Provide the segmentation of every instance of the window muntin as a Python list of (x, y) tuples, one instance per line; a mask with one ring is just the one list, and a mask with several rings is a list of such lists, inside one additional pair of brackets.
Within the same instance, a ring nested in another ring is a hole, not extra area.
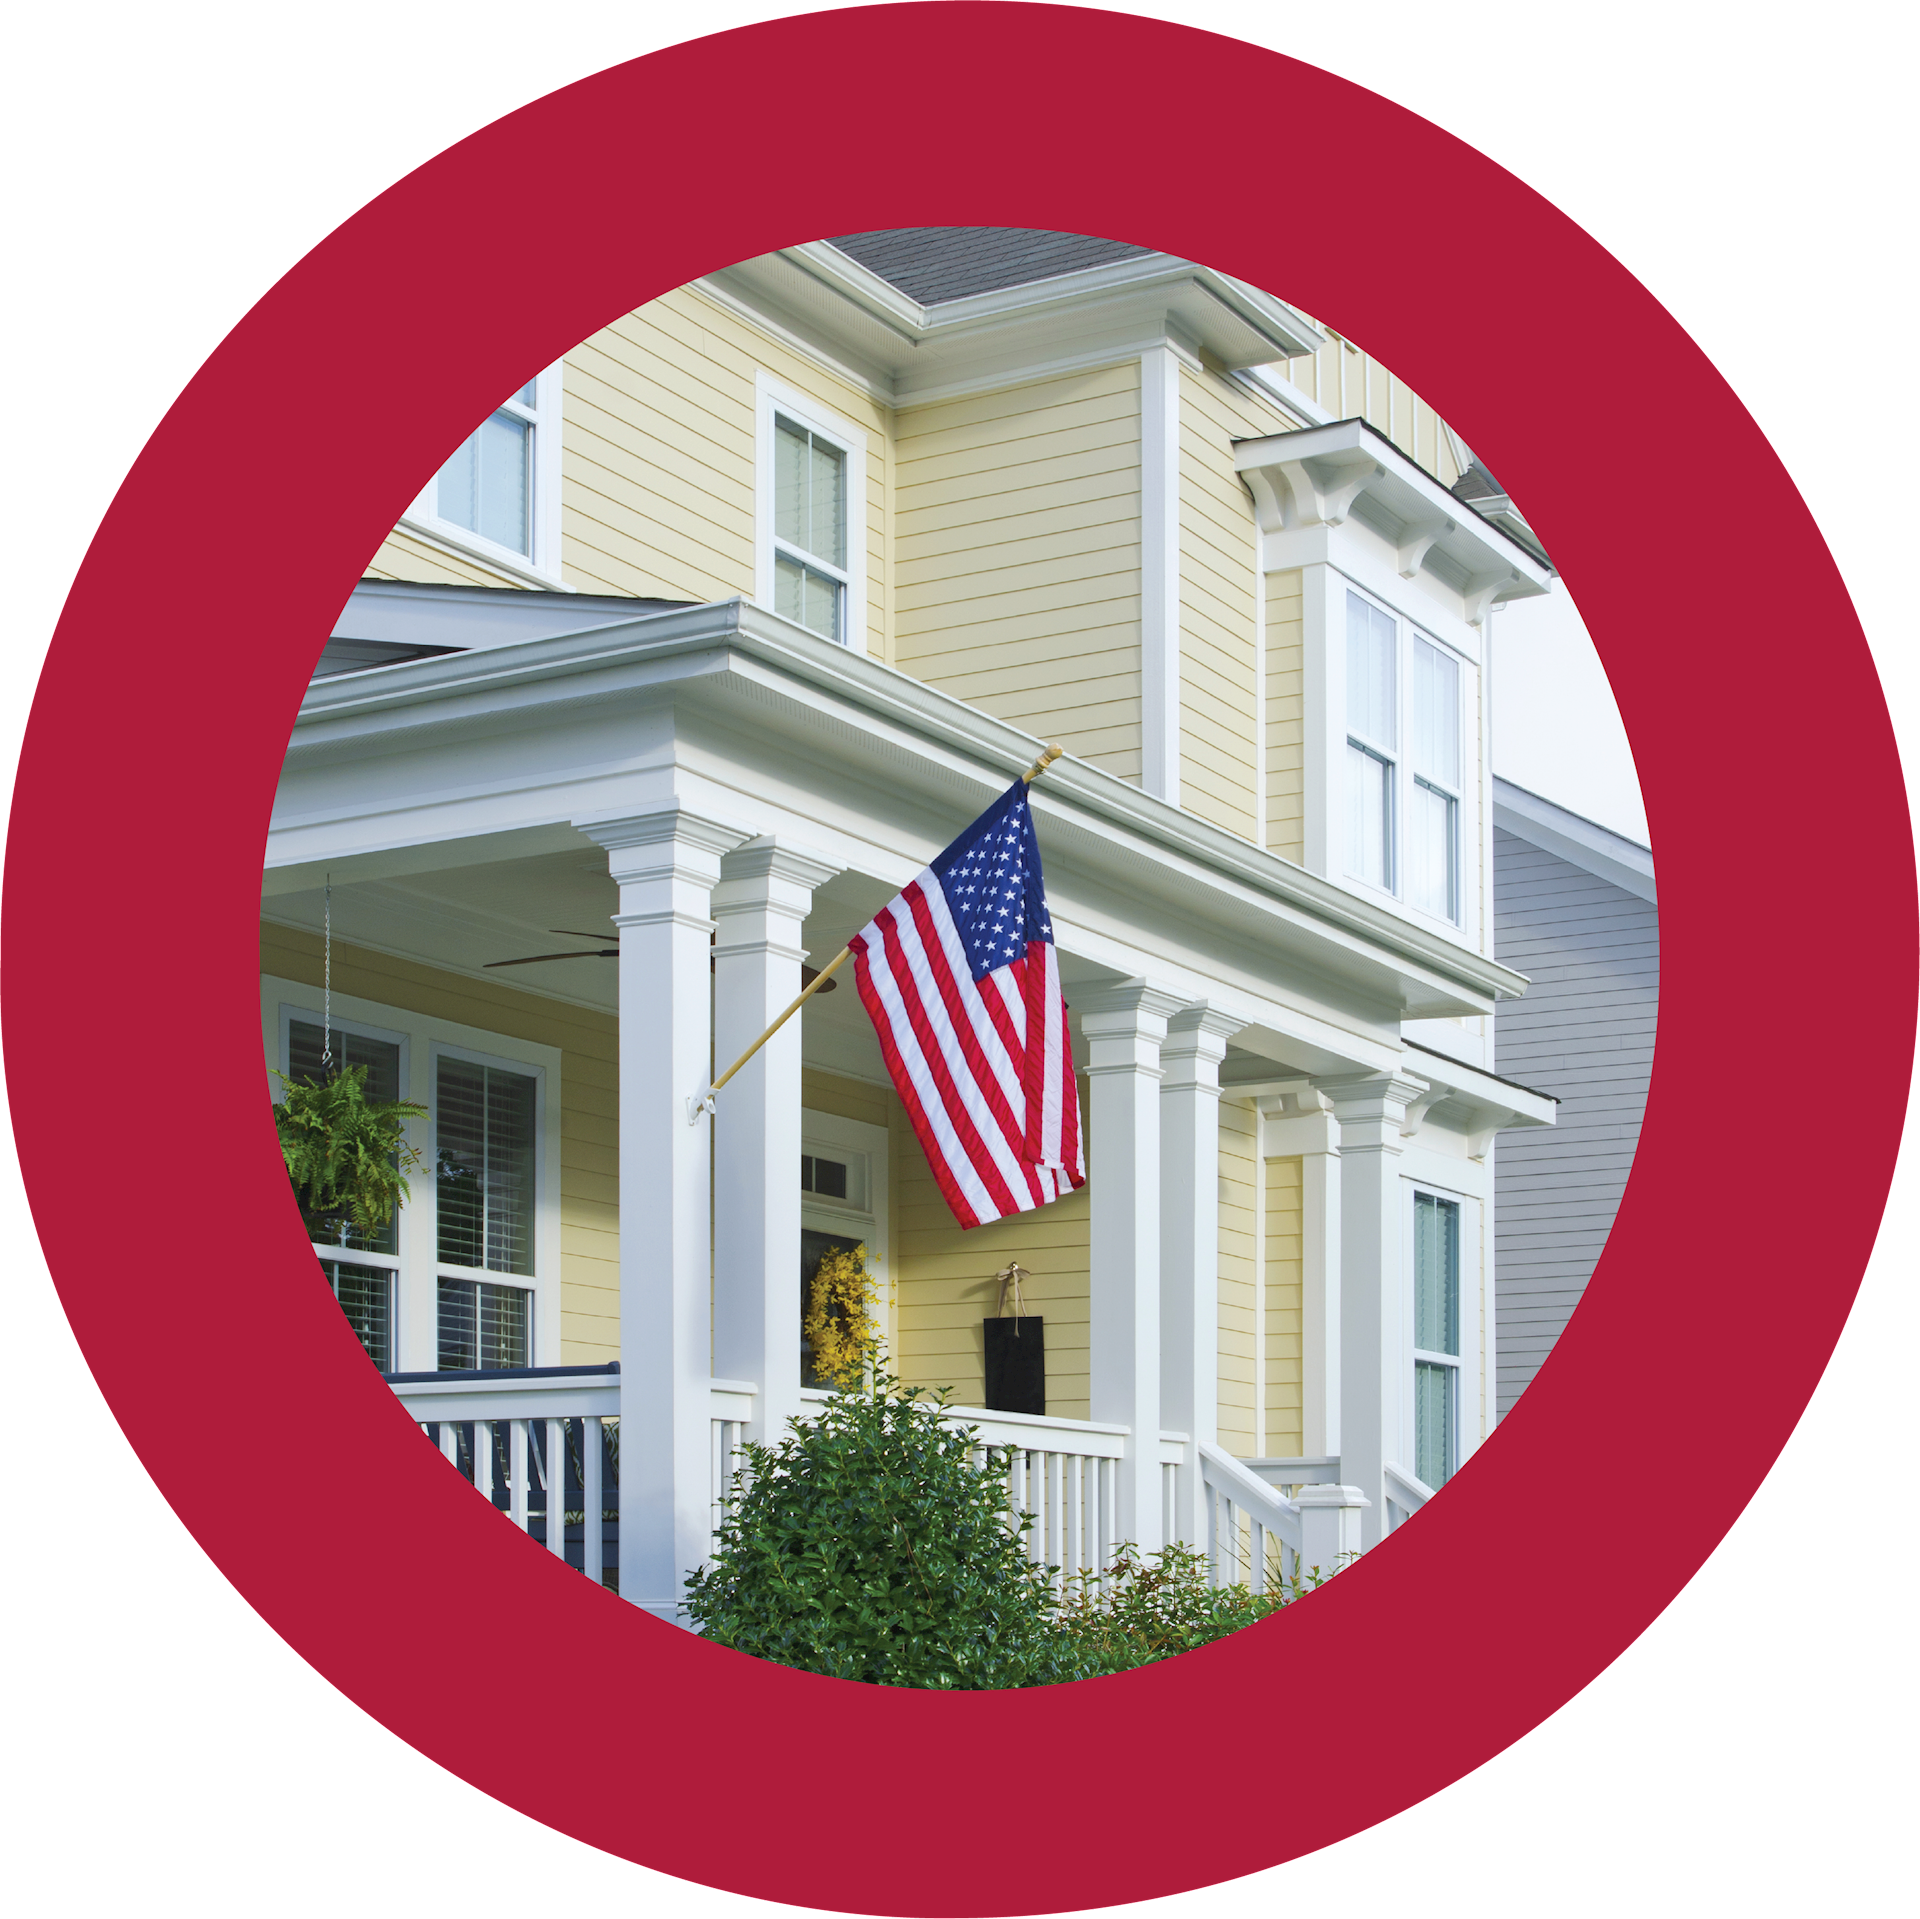
[(437, 1060), (435, 1080), (435, 1161), (438, 1365), (441, 1370), (498, 1369), (531, 1365), (531, 1292), (479, 1274), (534, 1278), (535, 1257), (538, 1078), (442, 1053)]
[(778, 411), (773, 421), (773, 566), (775, 611), (827, 639), (844, 639), (847, 574), (847, 450)]
[(1460, 1203), (1423, 1192), (1414, 1193), (1414, 1472), (1429, 1487), (1440, 1488), (1456, 1469), (1459, 1454), (1460, 1294)]
[(1462, 916), (1461, 838), (1463, 758), (1462, 679), (1460, 661), (1354, 590), (1347, 591), (1346, 680), (1346, 870), (1351, 877), (1404, 899), (1417, 910), (1457, 924)]

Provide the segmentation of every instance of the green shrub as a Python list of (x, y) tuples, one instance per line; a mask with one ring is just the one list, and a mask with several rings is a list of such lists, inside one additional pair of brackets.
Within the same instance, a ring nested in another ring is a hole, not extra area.
[(1076, 1636), (1061, 1630), (1047, 1570), (1029, 1563), (1023, 1534), (1032, 1521), (1009, 1512), (1003, 1463), (974, 1463), (975, 1435), (882, 1373), (864, 1388), (838, 1393), (818, 1416), (794, 1421), (788, 1436), (772, 1446), (750, 1445), (710, 1563), (687, 1579), (687, 1610), (708, 1639), (764, 1659), (844, 1679), (899, 1686), (973, 1690), (1034, 1686), (1084, 1677), (1092, 1670)]
[(1076, 1645), (1081, 1661), (1092, 1674), (1114, 1674), (1199, 1648), (1267, 1617), (1333, 1575), (1317, 1567), (1282, 1581), (1269, 1574), (1266, 1591), (1257, 1595), (1248, 1584), (1211, 1585), (1206, 1554), (1195, 1548), (1174, 1542), (1155, 1554), (1143, 1555), (1131, 1543), (1117, 1546), (1103, 1578), (1088, 1573), (1068, 1576), (1057, 1612), (1061, 1631)]

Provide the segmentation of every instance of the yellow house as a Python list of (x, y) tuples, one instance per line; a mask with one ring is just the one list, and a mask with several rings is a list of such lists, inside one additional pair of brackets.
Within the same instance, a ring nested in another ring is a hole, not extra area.
[[(1547, 590), (1546, 557), (1433, 411), (1382, 367), (1280, 301), (1195, 264), (1116, 242), (1017, 230), (935, 228), (841, 236), (742, 263), (627, 315), (521, 385), (428, 482), (344, 611), (293, 732), (268, 847), (262, 922), (262, 1035), (274, 1065), (312, 1073), (328, 1049), (430, 1109), (416, 1139), (432, 1170), (377, 1244), (316, 1224), (322, 1267), (370, 1352), (439, 1443), (521, 1524), (663, 1615), (701, 1556), (737, 1438), (775, 1436), (811, 1396), (799, 1328), (802, 1260), (863, 1241), (883, 1281), (890, 1366), (912, 1383), (946, 1386), (987, 1438), (1016, 1448), (1013, 1481), (1050, 1563), (1096, 1564), (1114, 1540), (1205, 1542), (1225, 1573), (1369, 1546), (1458, 1468), (1495, 1421), (1491, 1142), (1501, 1128), (1551, 1124), (1552, 1102), (1489, 1071), (1490, 1013), (1526, 983), (1493, 959), (1487, 635), (1500, 603)], [(1088, 1129), (1089, 1184), (1044, 1209), (962, 1232), (939, 1194), (855, 992), (820, 993), (702, 1113), (692, 1098), (885, 903), (1056, 738), (1068, 752), (1031, 790)], [(1044, 1352), (1043, 1401), (990, 1404), (984, 1348), (1011, 1262)], [(581, 1508), (624, 1518), (569, 1529), (548, 1468)]]

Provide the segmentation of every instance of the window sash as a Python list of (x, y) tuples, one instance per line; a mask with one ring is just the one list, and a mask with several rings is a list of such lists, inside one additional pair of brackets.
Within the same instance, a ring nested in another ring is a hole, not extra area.
[(394, 1345), (395, 1327), (394, 1300), (396, 1273), (388, 1263), (323, 1258), (320, 1263), (336, 1300), (373, 1363), (383, 1372), (395, 1371)]
[(1354, 876), (1391, 893), (1394, 888), (1394, 825), (1395, 765), (1389, 758), (1350, 737), (1348, 743), (1348, 869)]
[(849, 534), (847, 508), (847, 450), (784, 414), (776, 412), (774, 420), (774, 532), (776, 544), (828, 570), (844, 582)]
[(437, 1365), (439, 1371), (516, 1370), (533, 1364), (533, 1295), (530, 1289), (441, 1276), (437, 1286)]
[(442, 1052), (435, 1063), (435, 1114), (436, 1257), (440, 1265), (519, 1278), (535, 1277), (534, 1244), (537, 1218), (538, 1082), (536, 1076), (487, 1065)]
[(837, 641), (842, 638), (845, 582), (809, 562), (796, 558), (777, 542), (774, 557), (774, 612), (825, 638)]
[(1454, 1470), (1458, 1454), (1458, 1363), (1418, 1359), (1415, 1366), (1414, 1403), (1415, 1426), (1414, 1471), (1422, 1482), (1435, 1489), (1444, 1485)]
[(1422, 778), (1415, 777), (1412, 786), (1405, 859), (1408, 903), (1420, 910), (1449, 921), (1457, 921), (1459, 913), (1459, 801)]

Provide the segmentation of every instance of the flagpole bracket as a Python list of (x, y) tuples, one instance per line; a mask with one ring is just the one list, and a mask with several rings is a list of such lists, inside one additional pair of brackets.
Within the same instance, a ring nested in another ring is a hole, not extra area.
[(715, 1114), (716, 1089), (709, 1087), (688, 1097), (686, 1103), (688, 1126), (697, 1126), (702, 1116)]

